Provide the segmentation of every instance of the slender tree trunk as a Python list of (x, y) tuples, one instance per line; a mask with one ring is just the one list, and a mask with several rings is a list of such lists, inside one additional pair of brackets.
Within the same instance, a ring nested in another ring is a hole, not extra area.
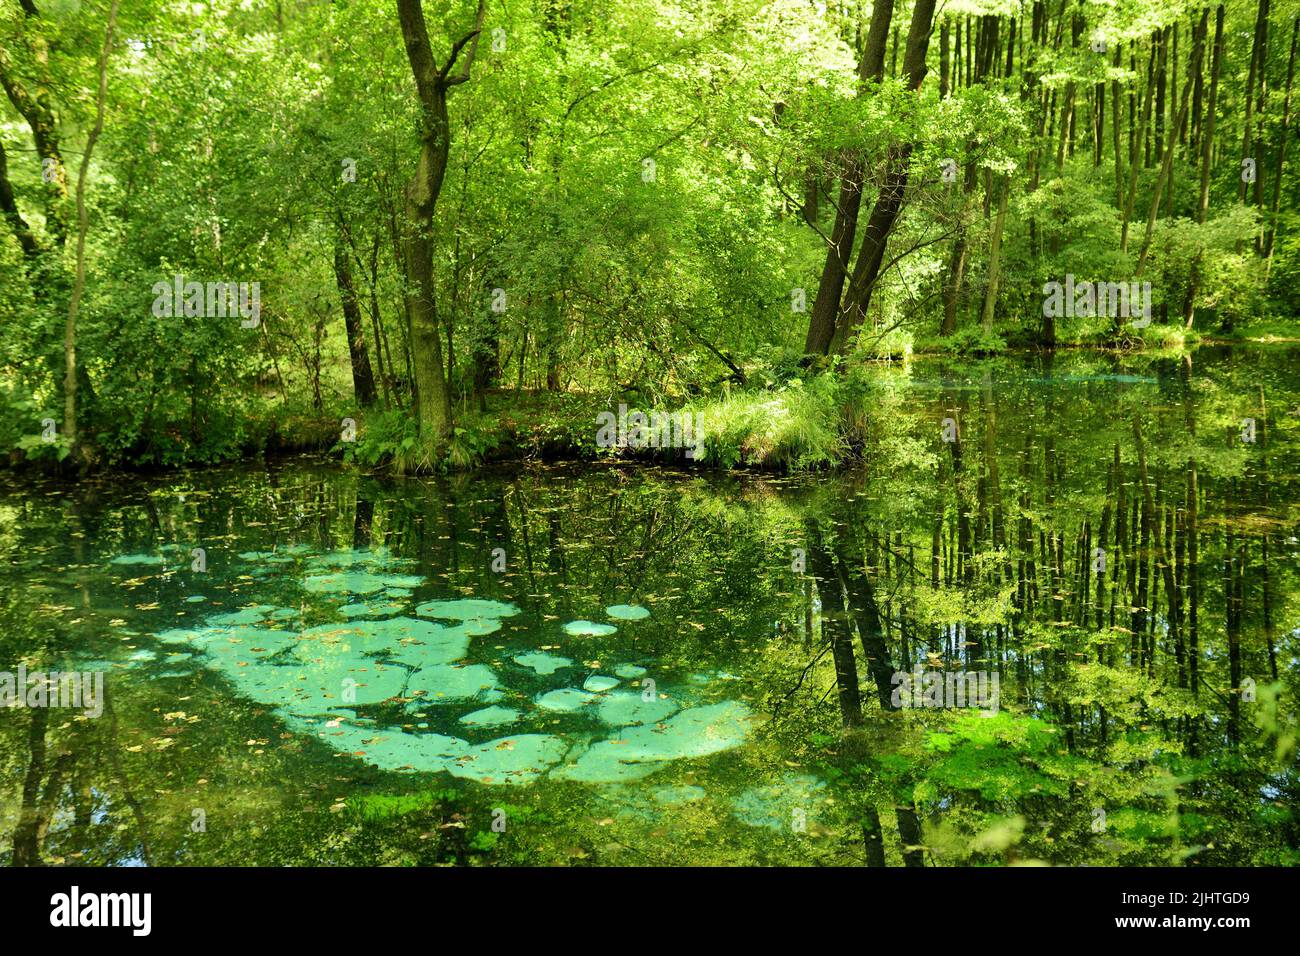
[(1271, 271), (1278, 217), (1280, 206), (1282, 183), (1287, 147), (1297, 39), (1300, 35), (1300, 18), (1293, 20), (1293, 32), (1288, 61), (1283, 110), (1281, 121), (1277, 163), (1274, 177), (1271, 213), (1265, 239), (1263, 252), (1266, 259), (1266, 277)]
[(348, 257), (347, 245), (341, 233), (344, 227), (341, 221), (338, 226), (340, 234), (336, 236), (334, 251), (334, 270), (343, 312), (346, 338), (348, 344), (355, 399), (363, 408), (374, 405), (377, 397), (374, 377), (366, 344), (363, 320)]
[[(1218, 4), (1215, 16), (1215, 34), (1211, 68), (1210, 86), (1201, 140), (1200, 183), (1196, 218), (1199, 225), (1203, 225), (1208, 215), (1210, 178), (1217, 121), (1218, 86), (1224, 47), (1224, 29), (1225, 9), (1223, 4)], [(1190, 329), (1194, 323), (1196, 298), (1199, 288), (1202, 253), (1198, 251), (1192, 262), (1187, 293), (1184, 302), (1183, 314), (1185, 328)]]
[(81, 300), (84, 293), (86, 277), (85, 262), (85, 247), (88, 230), (88, 216), (85, 203), (86, 182), (94, 148), (103, 129), (108, 79), (108, 64), (120, 0), (112, 0), (97, 69), (98, 77), (95, 123), (88, 136), (80, 165), (76, 190), (77, 231), (75, 276), (66, 320), (64, 348), (66, 372), (64, 382), (64, 438), (75, 451), (79, 444), (77, 406), (78, 371), (76, 353), (76, 327)]

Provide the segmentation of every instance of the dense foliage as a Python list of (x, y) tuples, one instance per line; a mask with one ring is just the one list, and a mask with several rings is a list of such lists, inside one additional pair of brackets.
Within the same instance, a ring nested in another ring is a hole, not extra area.
[[(0, 226), (1, 444), (18, 457), (143, 464), (214, 461), (270, 445), (335, 445), (342, 420), (394, 415), (362, 457), (416, 467), (476, 460), (502, 439), (496, 420), (474, 421), (532, 393), (581, 393), (601, 408), (628, 397), (646, 407), (736, 399), (758, 405), (828, 363), (935, 348), (975, 352), (1080, 341), (1181, 346), (1201, 335), (1287, 335), (1300, 252), (1288, 142), (1292, 135), (1295, 4), (963, 0), (953, 3), (617, 0), (544, 0), (520, 4), (400, 1), (159, 3), (154, 0), (4, 0), (0, 5)], [(1107, 283), (1151, 282), (1150, 323), (1072, 309), (1044, 318), (1044, 284), (1066, 278)], [(159, 309), (157, 283), (258, 283), (257, 315), (211, 307)], [(834, 440), (794, 462), (834, 459), (844, 424), (821, 420)]]

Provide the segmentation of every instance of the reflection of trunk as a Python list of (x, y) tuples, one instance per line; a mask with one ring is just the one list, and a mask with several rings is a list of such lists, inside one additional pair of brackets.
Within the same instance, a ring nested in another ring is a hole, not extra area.
[(849, 630), (841, 579), (833, 560), (822, 539), (816, 523), (810, 520), (806, 526), (810, 568), (821, 598), (823, 626), (829, 637), (835, 668), (839, 703), (845, 727), (855, 727), (863, 723), (857, 671)]
[(1194, 697), (1199, 693), (1199, 636), (1198, 632), (1199, 592), (1198, 496), (1196, 463), (1189, 463), (1187, 492), (1188, 510), (1188, 646), (1190, 685)]
[[(1181, 640), (1181, 624), (1182, 606), (1177, 594), (1177, 587), (1174, 577), (1173, 568), (1170, 562), (1159, 525), (1156, 525), (1152, 539), (1155, 545), (1156, 561), (1169, 603), (1169, 615), (1167, 624), (1176, 646)], [(1152, 521), (1157, 520), (1151, 491), (1149, 486), (1147, 464), (1144, 444), (1139, 423), (1135, 417), (1134, 424), (1134, 431), (1137, 448), (1141, 489), (1144, 503), (1144, 512), (1151, 515)], [(1154, 668), (1154, 646), (1149, 656)], [(1146, 529), (1146, 523), (1144, 519), (1144, 538)], [(1170, 149), (1175, 145), (1171, 142)]]
[(370, 548), (374, 509), (374, 502), (358, 496), (354, 517), (353, 540), (353, 550), (362, 550)]
[(18, 820), (14, 828), (12, 866), (41, 866), (40, 848), (53, 815), (72, 756), (67, 753), (60, 755), (51, 771), (43, 791), (40, 786), (46, 763), (46, 743), (45, 738), (49, 715), (48, 708), (30, 708), (31, 716), (28, 739), (30, 759), (22, 790), (22, 801)]
[(884, 851), (883, 834), (878, 812), (874, 806), (868, 805), (864, 811), (863, 834), (867, 865), (873, 867), (884, 867), (886, 863)]
[(869, 670), (876, 686), (878, 698), (883, 711), (893, 709), (891, 701), (893, 686), (892, 678), (894, 670), (883, 634), (881, 617), (874, 587), (860, 559), (847, 561), (840, 558), (837, 564), (850, 600), (850, 610), (857, 627)]
[(898, 828), (903, 847), (904, 862), (907, 867), (923, 867), (924, 863), (921, 828), (914, 804), (908, 804), (896, 808)]
[[(1229, 710), (1229, 738), (1235, 745), (1240, 739), (1240, 711), (1242, 670), (1241, 645), (1242, 578), (1244, 573), (1245, 553), (1245, 543), (1238, 544), (1233, 531), (1229, 528), (1226, 538), (1224, 565), (1224, 585), (1226, 601), (1226, 632), (1228, 643), (1230, 682), (1228, 698)], [(1236, 490), (1234, 481), (1234, 500)]]

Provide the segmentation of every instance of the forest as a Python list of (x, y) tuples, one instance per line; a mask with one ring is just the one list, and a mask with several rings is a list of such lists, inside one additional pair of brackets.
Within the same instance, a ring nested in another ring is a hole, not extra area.
[(618, 406), (694, 410), (708, 461), (788, 468), (841, 462), (862, 451), (861, 435), (841, 409), (876, 362), (929, 353), (976, 355), (1071, 346), (1180, 350), (1204, 340), (1287, 340), (1296, 330), (1296, 175), (1289, 164), (1297, 11), (1259, 4), (1033, 3), (614, 2), (499, 6), (456, 3), (5, 0), (0, 17), (0, 172), (3, 443), (12, 462), (62, 462), (74, 469), (205, 464), (272, 449), (322, 449), (410, 473), (535, 454), (597, 457), (593, 414)]
[[(0, 863), (35, 865), (991, 866), (1290, 867), (1300, 864), (1300, 598), (1300, 227), (1294, 87), (1300, 8), (1293, 0), (842, 0), (0, 0), (0, 559)], [(104, 694), (85, 704), (23, 691), (29, 674), (100, 677)]]

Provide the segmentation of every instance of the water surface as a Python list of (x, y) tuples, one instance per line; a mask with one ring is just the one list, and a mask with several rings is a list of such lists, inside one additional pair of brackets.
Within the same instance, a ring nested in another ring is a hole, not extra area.
[[(304, 458), (73, 485), (11, 476), (0, 490), (0, 668), (104, 672), (107, 701), (99, 717), (56, 707), (0, 710), (0, 852), (8, 862), (64, 864), (664, 864), (989, 865), (1034, 861), (1059, 864), (1292, 864), (1296, 862), (1297, 395), (1293, 352), (1202, 350), (1192, 361), (1078, 354), (966, 364), (919, 361), (884, 369), (858, 413), (869, 436), (861, 468), (793, 478), (642, 466), (530, 464), (441, 479), (380, 479)], [(890, 695), (900, 672), (996, 675), (1000, 694), (994, 705), (908, 709)]]

